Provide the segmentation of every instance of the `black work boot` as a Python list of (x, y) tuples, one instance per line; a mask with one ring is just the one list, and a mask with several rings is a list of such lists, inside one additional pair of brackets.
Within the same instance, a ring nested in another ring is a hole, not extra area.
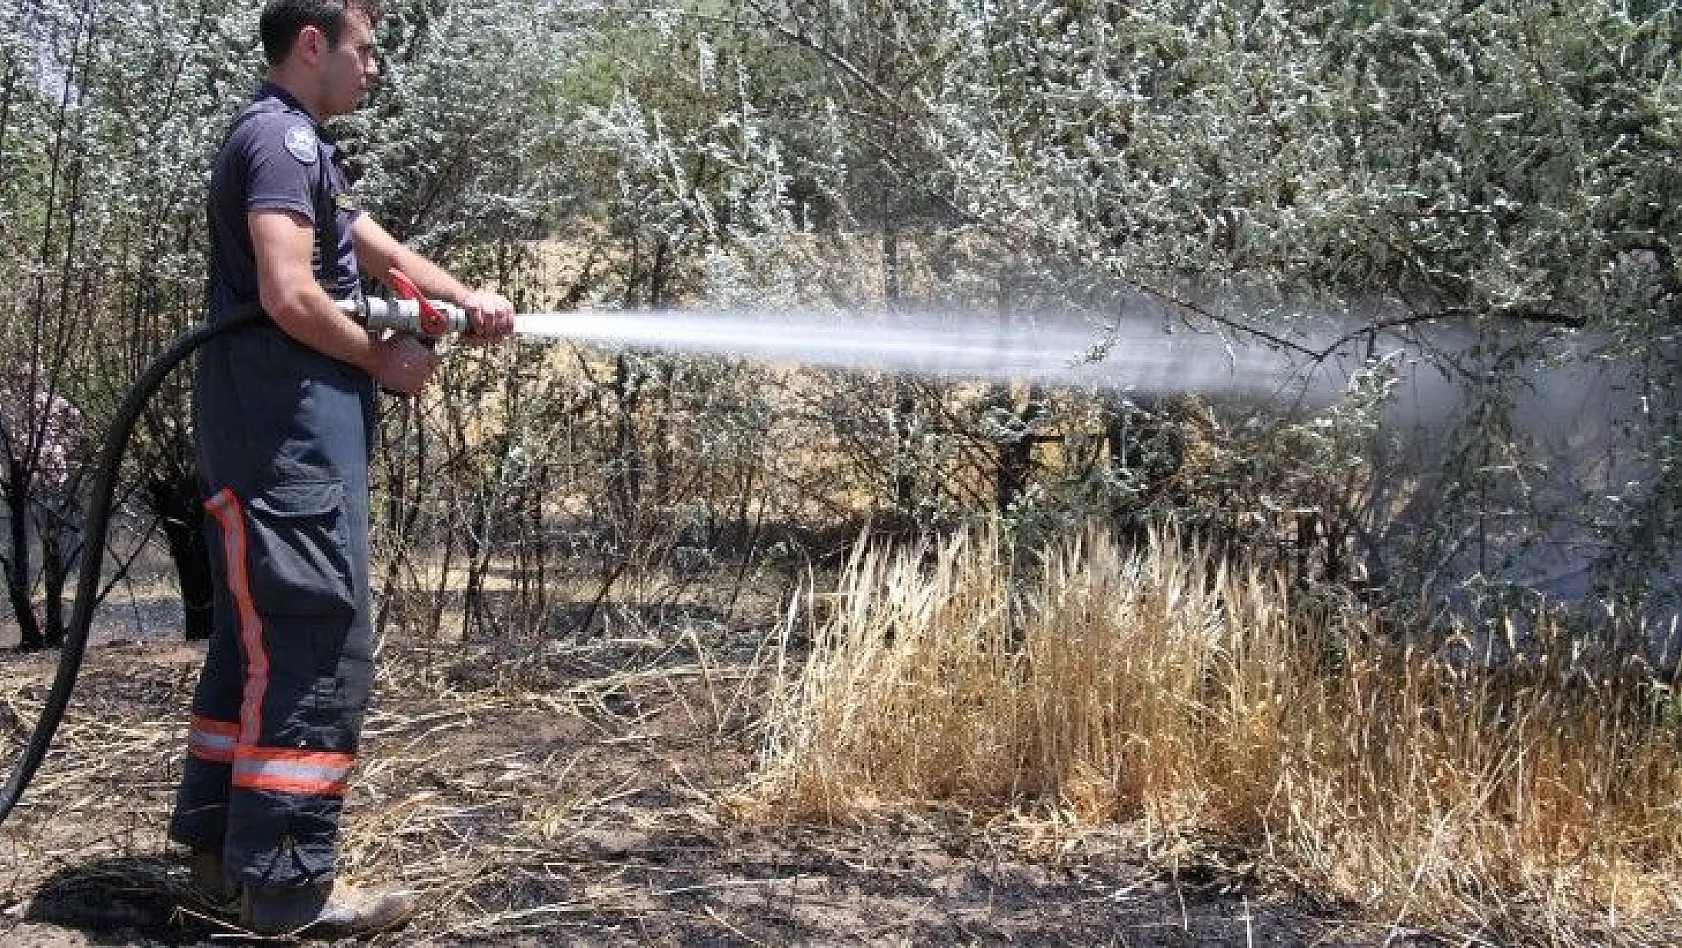
[(242, 892), (239, 918), (242, 928), (259, 935), (289, 935), (324, 939), (353, 937), (378, 933), (400, 927), (413, 917), (420, 905), (417, 891), (396, 885), (383, 885), (361, 889), (339, 881), (303, 886), (272, 886), (246, 885)]
[(189, 880), (182, 899), (188, 909), (218, 916), (232, 916), (238, 912), (240, 905), (240, 892), (238, 887), (226, 876), (221, 851), (196, 848), (190, 852), (188, 860)]

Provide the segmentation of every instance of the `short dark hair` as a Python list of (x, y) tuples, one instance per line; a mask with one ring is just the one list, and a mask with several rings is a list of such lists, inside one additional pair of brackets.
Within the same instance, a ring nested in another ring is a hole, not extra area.
[(378, 0), (267, 0), (260, 17), (259, 30), (267, 63), (277, 65), (289, 55), (300, 31), (307, 26), (318, 27), (334, 46), (340, 42), (349, 14), (359, 12), (366, 16), (370, 25), (377, 23), (380, 13)]

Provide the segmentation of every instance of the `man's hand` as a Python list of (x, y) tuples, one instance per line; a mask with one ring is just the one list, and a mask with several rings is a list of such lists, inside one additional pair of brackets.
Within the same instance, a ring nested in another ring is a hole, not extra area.
[(463, 341), (477, 343), (493, 343), (501, 341), (511, 334), (513, 327), (514, 308), (511, 302), (500, 294), (482, 289), (473, 291), (460, 303), (467, 315), (470, 329), (462, 337)]
[(469, 331), (461, 335), (461, 341), (472, 343), (489, 343), (503, 340), (512, 332), (514, 309), (510, 301), (500, 294), (484, 290), (472, 290), (429, 260), (398, 242), (366, 213), (356, 216), (351, 232), (358, 262), (364, 272), (384, 281), (392, 267), (402, 270), (425, 295), (454, 303), (463, 309), (469, 320)]
[(410, 334), (398, 334), (374, 343), (366, 369), (382, 389), (398, 394), (414, 395), (422, 389), (439, 363), (438, 355)]

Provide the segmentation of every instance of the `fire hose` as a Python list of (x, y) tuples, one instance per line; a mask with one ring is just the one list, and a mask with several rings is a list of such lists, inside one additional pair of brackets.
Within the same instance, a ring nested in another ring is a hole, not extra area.
[[(215, 323), (203, 323), (181, 334), (156, 356), (126, 393), (101, 444), (84, 509), (84, 545), (71, 616), (61, 646), (56, 672), (35, 725), (0, 794), (0, 825), (8, 818), (43, 761), (65, 713), (85, 655), (104, 562), (103, 554), (121, 462), (142, 411), (172, 370), (208, 342), (223, 335), (261, 324), (267, 319), (258, 305), (250, 304)], [(453, 305), (424, 298), (406, 276), (394, 268), (387, 279), (401, 296), (338, 302), (339, 310), (363, 323), (370, 332), (392, 331), (412, 334), (429, 343), (469, 328), (468, 314)]]

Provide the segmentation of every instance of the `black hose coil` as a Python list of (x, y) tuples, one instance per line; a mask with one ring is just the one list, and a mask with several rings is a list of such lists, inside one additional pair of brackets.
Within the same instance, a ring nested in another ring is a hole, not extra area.
[(248, 304), (220, 322), (200, 324), (176, 337), (150, 364), (125, 395), (102, 443), (84, 512), (84, 545), (71, 617), (60, 652), (56, 673), (39, 718), (0, 795), (0, 824), (10, 815), (48, 752), (53, 737), (63, 717), (83, 661), (104, 560), (104, 549), (121, 462), (141, 412), (173, 369), (208, 341), (231, 331), (257, 324), (264, 318), (260, 307)]

